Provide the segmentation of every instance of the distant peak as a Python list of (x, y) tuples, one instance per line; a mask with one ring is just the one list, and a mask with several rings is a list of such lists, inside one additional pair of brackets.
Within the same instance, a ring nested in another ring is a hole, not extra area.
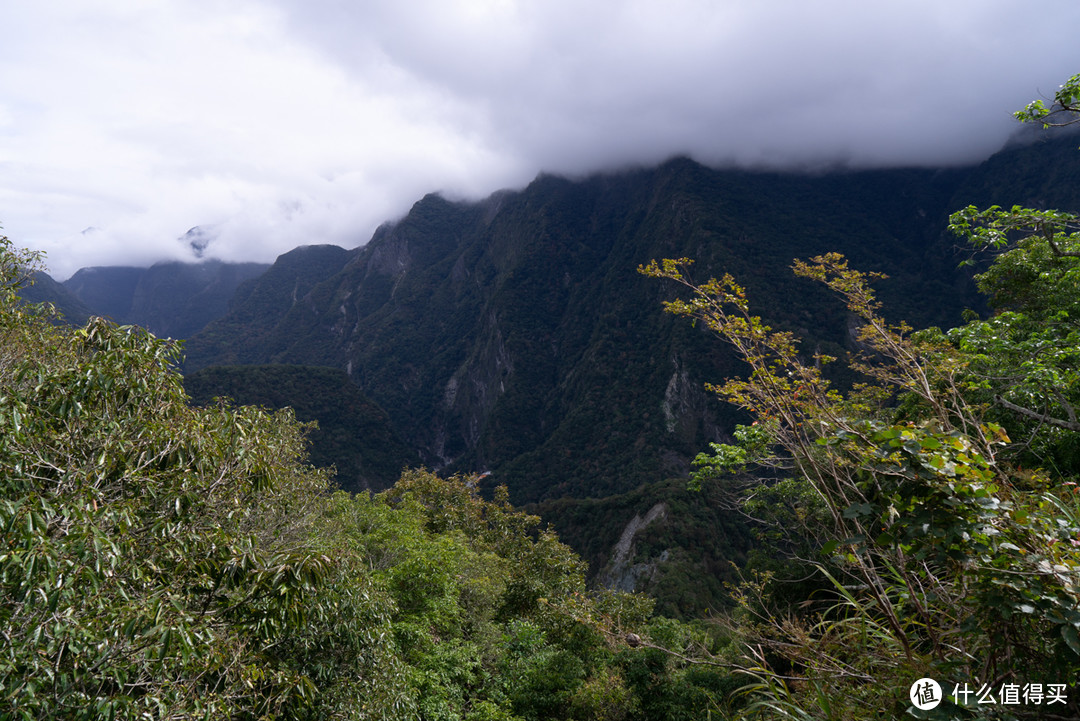
[(186, 243), (191, 250), (195, 258), (200, 259), (204, 257), (205, 251), (216, 236), (213, 227), (194, 226), (178, 239), (181, 243)]

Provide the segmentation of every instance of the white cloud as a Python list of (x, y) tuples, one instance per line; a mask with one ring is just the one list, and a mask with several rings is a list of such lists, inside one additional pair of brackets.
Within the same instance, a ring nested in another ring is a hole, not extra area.
[(268, 260), (300, 243), (361, 244), (381, 221), (399, 216), (424, 193), (438, 190), (473, 197), (530, 180), (539, 171), (580, 173), (628, 164), (654, 163), (681, 152), (706, 162), (777, 166), (969, 163), (993, 151), (1013, 128), (1010, 112), (1080, 69), (1072, 35), (1080, 20), (1080, 6), (1068, 0), (1032, 4), (1010, 0), (884, 0), (880, 2), (767, 0), (596, 0), (366, 0), (166, 0), (154, 3), (98, 0), (57, 0), (49, 3), (6, 3), (0, 13), (0, 222), (13, 240), (47, 250), (51, 267), (61, 278), (86, 264), (146, 263), (188, 252), (178, 238), (193, 225), (215, 226), (218, 236), (207, 253), (228, 259)]

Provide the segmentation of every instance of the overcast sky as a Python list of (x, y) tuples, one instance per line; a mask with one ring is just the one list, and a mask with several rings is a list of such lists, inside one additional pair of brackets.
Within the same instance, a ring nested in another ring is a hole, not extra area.
[(87, 265), (135, 264), (193, 256), (181, 236), (198, 224), (213, 238), (205, 254), (229, 260), (270, 260), (297, 245), (328, 242), (350, 247), (365, 243), (379, 223), (400, 217), (426, 192), (471, 198), (526, 184), (541, 171), (576, 174), (660, 161), (684, 153), (708, 164), (792, 167), (958, 164), (976, 162), (997, 150), (1015, 128), (1011, 113), (1080, 71), (1080, 2), (1063, 0), (555, 0), (5, 0), (0, 5), (0, 230), (17, 243), (47, 251), (50, 271), (60, 279)]

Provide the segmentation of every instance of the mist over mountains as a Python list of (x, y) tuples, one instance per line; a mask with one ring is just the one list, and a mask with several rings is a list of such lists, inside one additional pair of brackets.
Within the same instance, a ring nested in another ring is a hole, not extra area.
[(385, 413), (394, 432), (432, 468), (491, 473), (490, 483), (507, 483), (516, 503), (563, 497), (604, 497), (687, 471), (689, 460), (711, 440), (726, 438), (738, 417), (704, 391), (704, 385), (740, 371), (732, 357), (707, 334), (661, 312), (673, 290), (636, 274), (638, 265), (659, 257), (692, 257), (698, 279), (729, 272), (746, 287), (753, 308), (771, 324), (806, 336), (805, 349), (842, 356), (852, 348), (850, 325), (842, 305), (788, 270), (792, 260), (834, 250), (847, 254), (854, 268), (888, 273), (879, 288), (888, 316), (920, 326), (958, 324), (963, 308), (981, 306), (967, 270), (956, 268), (964, 253), (945, 229), (949, 212), (973, 202), (1077, 208), (1080, 168), (1069, 137), (1012, 146), (976, 168), (879, 170), (808, 175), (710, 169), (682, 157), (659, 166), (575, 180), (543, 175), (522, 191), (498, 193), (478, 203), (454, 202), (433, 194), (419, 200), (403, 220), (383, 227), (360, 249), (308, 245), (282, 255), (270, 268), (253, 264), (160, 264), (150, 269), (102, 268), (81, 270), (63, 285), (94, 311), (187, 340), (187, 373), (215, 365), (287, 364), (338, 368)]
[(109, 318), (118, 323), (141, 325), (160, 337), (186, 338), (195, 334), (209, 322), (225, 313), (232, 297), (240, 283), (263, 273), (269, 265), (256, 263), (227, 263), (217, 260), (209, 260), (199, 263), (164, 262), (145, 268), (117, 266), (82, 268), (61, 285), (95, 313)]
[[(987, 312), (962, 261), (971, 255), (947, 230), (948, 213), (972, 203), (1080, 209), (1080, 162), (1075, 135), (1012, 145), (977, 167), (793, 174), (710, 169), (682, 157), (654, 167), (575, 180), (542, 175), (522, 191), (501, 192), (475, 204), (426, 195), (399, 222), (385, 225), (360, 249), (315, 245), (295, 248), (267, 268), (219, 263), (82, 270), (62, 285), (41, 283), (35, 292), (61, 294), (68, 306), (130, 322), (147, 318), (155, 332), (186, 338), (186, 386), (198, 404), (225, 395), (239, 403), (294, 408), (301, 421), (317, 420), (321, 431), (311, 436), (313, 461), (336, 467), (340, 486), (353, 491), (388, 488), (401, 468), (422, 464), (443, 472), (485, 473), (482, 486), (508, 485), (514, 504), (530, 504), (591, 562), (594, 579), (651, 591), (672, 614), (707, 608), (723, 595), (724, 570), (746, 551), (747, 530), (686, 490), (679, 478), (709, 441), (726, 440), (742, 417), (704, 387), (741, 372), (740, 364), (714, 336), (662, 311), (675, 289), (638, 275), (637, 266), (657, 257), (694, 257), (696, 280), (730, 272), (746, 289), (752, 310), (772, 326), (801, 336), (804, 351), (843, 357), (856, 349), (853, 319), (825, 289), (791, 274), (791, 260), (831, 251), (847, 254), (853, 267), (890, 276), (876, 284), (887, 318), (921, 327), (958, 325), (964, 308)], [(630, 534), (623, 525), (634, 519), (657, 519)], [(690, 588), (685, 579), (708, 577), (712, 585)], [(854, 379), (839, 372), (833, 380), (843, 385)], [(701, 524), (724, 532), (702, 534)]]

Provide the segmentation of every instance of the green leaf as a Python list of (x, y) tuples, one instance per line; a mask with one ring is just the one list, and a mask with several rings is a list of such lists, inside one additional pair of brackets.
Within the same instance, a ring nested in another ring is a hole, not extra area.
[(871, 505), (867, 503), (856, 503), (846, 508), (843, 512), (843, 517), (851, 519), (858, 517), (870, 515), (873, 509)]
[(1080, 636), (1078, 636), (1076, 627), (1072, 625), (1064, 625), (1061, 632), (1064, 639), (1068, 646), (1076, 653), (1080, 656)]

